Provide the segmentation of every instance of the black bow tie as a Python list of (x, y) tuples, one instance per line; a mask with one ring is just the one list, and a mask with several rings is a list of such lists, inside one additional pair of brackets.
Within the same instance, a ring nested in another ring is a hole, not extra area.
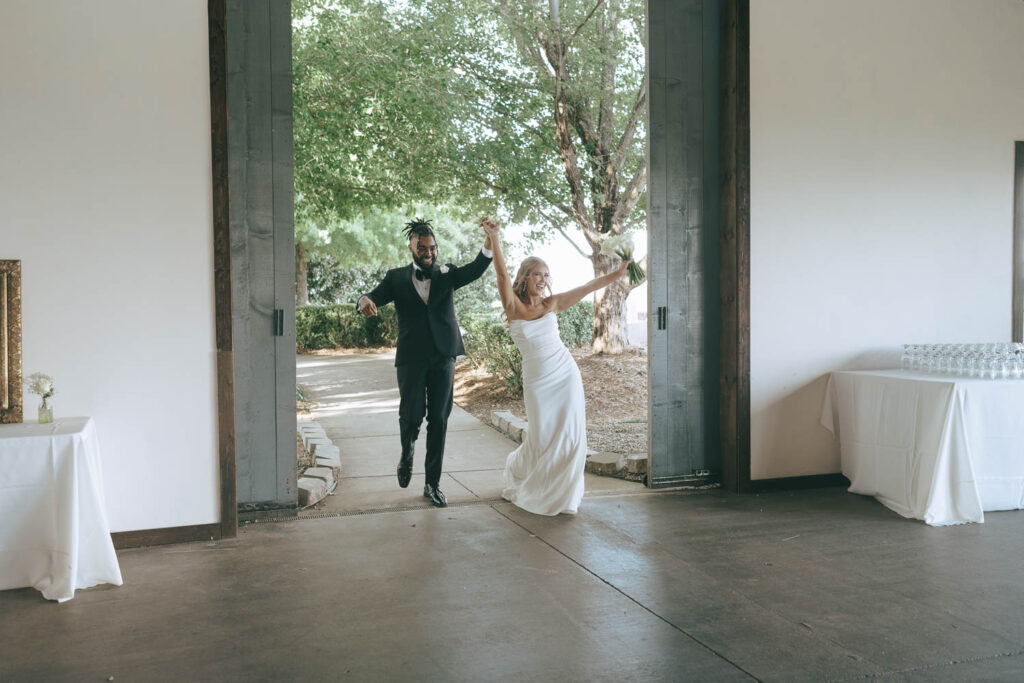
[(430, 278), (429, 274), (418, 268), (414, 268), (415, 276), (418, 280), (425, 280)]

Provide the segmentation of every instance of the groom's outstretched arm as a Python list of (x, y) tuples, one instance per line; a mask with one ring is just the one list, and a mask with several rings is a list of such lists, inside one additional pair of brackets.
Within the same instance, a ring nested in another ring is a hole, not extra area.
[(357, 302), (357, 307), (360, 313), (367, 317), (371, 317), (377, 314), (377, 308), (393, 301), (394, 295), (392, 280), (392, 272), (388, 271), (384, 278), (378, 286), (368, 293), (360, 297)]
[(463, 266), (453, 266), (453, 287), (457, 289), (468, 284), (481, 277), (491, 262), (492, 258), (481, 251), (472, 262)]

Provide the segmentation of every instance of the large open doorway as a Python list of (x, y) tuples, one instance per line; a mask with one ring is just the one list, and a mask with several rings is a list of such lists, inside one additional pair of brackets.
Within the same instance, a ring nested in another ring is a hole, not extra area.
[[(389, 3), (301, 5), (293, 19), (298, 257), (300, 307), (305, 284), (311, 304), (349, 306), (384, 275), (364, 272), (381, 264), (397, 268), (409, 263), (398, 229), (421, 210), (435, 221), (446, 263), (465, 263), (479, 248), (479, 228), (471, 226), (470, 253), (462, 253), (459, 209), (469, 206), (485, 215), (496, 210), (505, 227), (507, 257), (512, 273), (527, 255), (540, 256), (550, 268), (554, 291), (566, 291), (618, 267), (608, 238), (636, 230), (636, 256), (645, 256), (646, 116), (643, 1), (617, 2), (598, 7), (556, 2), (565, 31), (545, 30), (527, 40), (515, 31), (531, 22), (530, 13), (498, 18), (483, 28), (473, 25), (465, 9), (439, 0), (392, 7)], [(588, 357), (578, 359), (587, 392), (588, 446), (605, 458), (647, 453), (646, 284), (623, 280), (581, 303), (581, 312), (558, 319), (564, 343)], [(461, 298), (456, 306), (470, 358), (482, 365), (495, 360), (490, 341), (502, 341), (470, 311), (474, 302)], [(387, 189), (365, 199), (356, 186), (377, 187), (384, 169), (412, 194), (428, 194), (418, 207), (403, 206), (389, 214), (366, 202), (380, 201)], [(425, 146), (434, 156), (419, 160), (433, 171), (449, 170), (472, 189), (469, 196), (446, 186), (437, 198), (430, 183), (405, 163), (423, 151), (414, 147)], [(446, 59), (454, 65), (448, 79), (468, 81), (452, 86), (470, 105), (448, 102), (435, 86)], [(501, 324), (492, 272), (471, 288), (489, 293), (484, 312), (495, 326)], [(421, 61), (415, 44), (397, 28), (413, 26), (415, 35), (432, 34), (430, 60)], [(501, 392), (508, 377), (515, 386), (519, 373), (514, 361), (488, 369)], [(347, 319), (346, 309), (300, 308), (301, 330), (322, 314)], [(370, 233), (385, 246), (362, 250), (363, 261), (353, 260), (355, 236)], [(458, 390), (455, 401), (489, 425), (493, 416), (474, 398), (463, 404)], [(638, 395), (609, 426), (613, 396)], [(548, 71), (578, 90), (569, 95), (547, 85)], [(450, 113), (454, 129), (417, 102), (427, 92), (432, 93), (424, 107)], [(466, 51), (466, 45), (490, 43), (497, 58)], [(427, 133), (441, 137), (455, 131), (450, 150), (422, 137)], [(390, 170), (379, 154), (384, 147), (403, 163)], [(513, 91), (529, 81), (538, 95), (521, 99)], [(516, 58), (516, 49), (541, 56), (540, 64)], [(309, 361), (298, 373), (301, 385), (308, 367), (324, 367), (324, 362)], [(613, 370), (607, 360), (626, 356), (631, 361)], [(436, 15), (462, 12), (462, 20), (450, 23)], [(607, 189), (603, 203), (591, 196), (598, 185)], [(464, 65), (489, 59), (489, 69)], [(348, 161), (315, 168), (322, 159)], [(526, 417), (521, 399), (514, 416)], [(328, 270), (346, 270), (347, 281)], [(570, 116), (560, 112), (562, 105), (575, 109)], [(502, 167), (514, 152), (519, 161)], [(393, 451), (397, 438), (381, 447)], [(515, 61), (516, 72), (501, 71)], [(620, 438), (627, 429), (636, 439)], [(616, 352), (633, 343), (627, 355)], [(378, 132), (370, 142), (365, 131)], [(575, 159), (566, 163), (559, 151)], [(513, 386), (511, 399), (522, 391)]]
[[(744, 408), (748, 330), (744, 322), (746, 188), (745, 105), (746, 3), (711, 0), (680, 3), (651, 0), (647, 5), (650, 70), (649, 95), (652, 156), (648, 198), (652, 273), (649, 300), (649, 342), (652, 382), (649, 425), (651, 441), (651, 487), (722, 482), (731, 489), (744, 489), (749, 465), (749, 407)], [(238, 283), (239, 273), (264, 273), (266, 300), (248, 304), (248, 327), (263, 349), (294, 344), (294, 316), (290, 304), (295, 261), (286, 237), (290, 196), (286, 189), (291, 156), (283, 141), (292, 117), (285, 103), (285, 25), (291, 26), (287, 3), (269, 2), (227, 7), (229, 26), (234, 12), (241, 36), (251, 32), (236, 76), (261, 103), (265, 125), (246, 117), (242, 128), (265, 131), (265, 143), (250, 138), (231, 160), (232, 196), (265, 221), (268, 230), (251, 232), (253, 249), (236, 246), (236, 292), (252, 283)], [(279, 372), (275, 353), (253, 353), (248, 363), (239, 363), (236, 349), (234, 382), (259, 373), (274, 390), (261, 392), (255, 384), (237, 388), (236, 427), (250, 441), (239, 449), (238, 503), (252, 510), (294, 507), (294, 369)], [(273, 198), (264, 206), (250, 190), (262, 170), (266, 175), (263, 198)], [(257, 492), (251, 484), (262, 477), (273, 491)], [(262, 253), (268, 256), (262, 265), (247, 260)], [(257, 424), (274, 433), (257, 436)], [(254, 409), (249, 400), (263, 401), (263, 409)], [(235, 302), (237, 332), (240, 303)], [(267, 239), (281, 231), (282, 240)], [(259, 456), (257, 443), (267, 451)]]

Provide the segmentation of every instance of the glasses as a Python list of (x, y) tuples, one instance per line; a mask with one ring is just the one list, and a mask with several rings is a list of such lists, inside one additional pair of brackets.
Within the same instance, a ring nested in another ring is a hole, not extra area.
[(971, 377), (995, 379), (1024, 379), (1024, 343), (984, 343), (982, 344), (905, 344), (900, 366), (908, 370)]

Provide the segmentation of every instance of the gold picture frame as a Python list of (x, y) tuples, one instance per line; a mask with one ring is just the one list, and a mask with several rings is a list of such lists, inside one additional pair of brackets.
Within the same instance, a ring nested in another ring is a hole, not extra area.
[(21, 267), (21, 260), (0, 260), (0, 423), (23, 423), (23, 403), (22, 386), (23, 382), (22, 353)]

